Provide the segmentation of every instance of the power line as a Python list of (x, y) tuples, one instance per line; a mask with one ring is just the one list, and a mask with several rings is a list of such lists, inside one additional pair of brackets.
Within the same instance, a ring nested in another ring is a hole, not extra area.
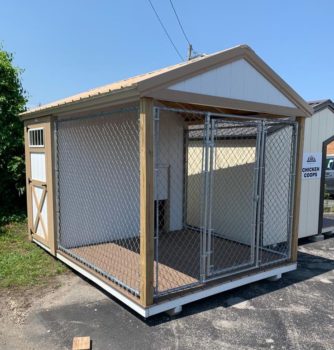
[(173, 47), (176, 52), (182, 61), (184, 61), (184, 59), (177, 48), (170, 36), (160, 17), (157, 12), (151, 1), (152, 0), (148, 0), (160, 24), (169, 40)]
[(189, 45), (190, 47), (191, 45), (190, 40), (188, 38), (182, 25), (179, 17), (173, 4), (172, 0), (169, 0), (175, 15), (181, 29), (185, 38)]
[(179, 25), (182, 32), (188, 44), (188, 60), (190, 60), (199, 56), (201, 56), (199, 53), (194, 50), (193, 51), (193, 47), (186, 33), (179, 17), (172, 1), (173, 0), (169, 0), (171, 6), (173, 10)]

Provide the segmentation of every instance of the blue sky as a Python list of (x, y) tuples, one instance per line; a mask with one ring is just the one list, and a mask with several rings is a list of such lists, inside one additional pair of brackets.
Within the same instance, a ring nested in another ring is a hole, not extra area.
[[(162, 30), (147, 0), (61, 0), (53, 1), (31, 0), (0, 0), (0, 41), (5, 49), (15, 54), (15, 64), (24, 69), (23, 84), (29, 95), (29, 106), (45, 103), (101, 85), (176, 63), (180, 60)], [(306, 100), (328, 98), (334, 99), (334, 49), (332, 44), (334, 37), (334, 0), (242, 0), (216, 1), (174, 0), (174, 4), (186, 31), (196, 50), (203, 53), (210, 53), (244, 43), (249, 45), (284, 79)], [(152, 0), (178, 49), (186, 56), (187, 44), (178, 25), (168, 0)]]

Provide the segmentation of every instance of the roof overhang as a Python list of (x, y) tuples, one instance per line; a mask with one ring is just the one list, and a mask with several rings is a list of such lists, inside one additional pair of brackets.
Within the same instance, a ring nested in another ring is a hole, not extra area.
[(129, 87), (131, 88), (123, 89), (120, 91), (113, 91), (106, 93), (88, 97), (84, 99), (80, 99), (76, 101), (66, 103), (30, 112), (29, 110), (20, 114), (21, 120), (25, 120), (43, 117), (43, 116), (56, 114), (57, 115), (78, 112), (88, 111), (102, 108), (117, 105), (129, 103), (138, 101), (139, 97), (139, 93), (135, 87)]

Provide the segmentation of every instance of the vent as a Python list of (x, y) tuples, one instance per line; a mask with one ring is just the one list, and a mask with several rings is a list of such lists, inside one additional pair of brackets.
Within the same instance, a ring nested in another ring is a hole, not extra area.
[(33, 129), (29, 129), (29, 146), (32, 147), (44, 147), (44, 129), (42, 128), (35, 128)]

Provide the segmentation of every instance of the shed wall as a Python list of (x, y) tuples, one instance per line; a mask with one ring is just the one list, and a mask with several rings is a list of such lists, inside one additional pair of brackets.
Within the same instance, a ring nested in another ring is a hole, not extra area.
[(159, 140), (155, 144), (155, 151), (159, 153), (159, 157), (157, 158), (158, 164), (156, 164), (159, 170), (159, 174), (157, 182), (156, 192), (158, 193), (158, 199), (169, 199), (169, 209), (168, 213), (169, 219), (169, 230), (174, 231), (182, 229), (183, 225), (183, 200), (184, 160), (184, 119), (178, 114), (171, 111), (164, 111), (160, 113), (159, 130)]

